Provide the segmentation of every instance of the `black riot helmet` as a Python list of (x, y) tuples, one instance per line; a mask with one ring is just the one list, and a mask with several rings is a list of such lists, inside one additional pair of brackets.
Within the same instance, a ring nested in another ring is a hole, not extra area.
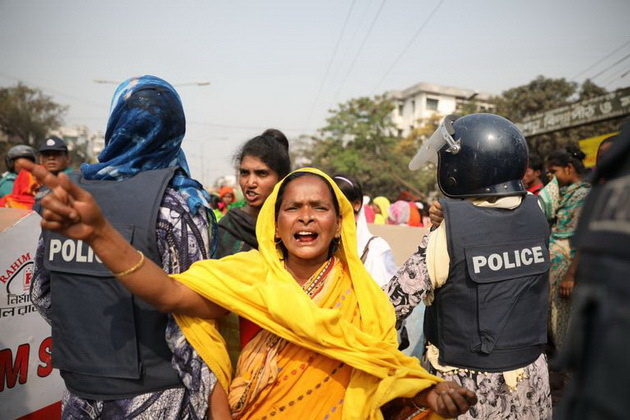
[(438, 184), (441, 191), (447, 196), (453, 198), (518, 195), (525, 195), (527, 191), (521, 181), (527, 169), (528, 149), (526, 141), (519, 129), (510, 121), (498, 115), (480, 113), (460, 117), (453, 115), (447, 116), (432, 136), (422, 144), (422, 148), (409, 164), (410, 169), (418, 169), (425, 161), (438, 161)]
[(27, 145), (18, 145), (9, 149), (5, 158), (5, 163), (9, 172), (14, 172), (14, 161), (19, 158), (26, 158), (30, 160), (35, 163), (37, 162), (37, 152), (31, 147)]

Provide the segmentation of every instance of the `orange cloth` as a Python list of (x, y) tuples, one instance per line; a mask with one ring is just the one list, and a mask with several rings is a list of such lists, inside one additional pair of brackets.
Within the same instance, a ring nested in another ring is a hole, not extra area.
[(226, 194), (230, 194), (234, 197), (235, 196), (233, 188), (228, 186), (224, 186), (220, 188), (219, 193), (219, 197), (222, 199)]
[(411, 226), (418, 227), (423, 226), (421, 217), (420, 212), (418, 208), (415, 204), (414, 202), (409, 202), (409, 208), (410, 206), (408, 225)]
[(0, 199), (0, 207), (27, 209), (32, 209), (35, 202), (35, 196), (40, 187), (41, 186), (33, 175), (29, 172), (25, 170), (19, 171), (19, 173), (14, 183), (13, 188), (11, 193), (5, 196)]
[[(347, 364), (291, 343), (267, 331), (263, 330), (244, 348), (238, 363), (237, 372), (230, 388), (229, 398), (233, 413), (240, 419), (256, 419), (264, 417), (281, 419), (316, 418), (341, 419), (343, 401), (352, 373), (352, 368)], [(324, 278), (322, 290), (312, 298), (319, 307), (342, 310), (354, 325), (360, 326), (356, 308), (357, 302), (349, 279), (341, 279), (345, 277), (343, 264), (335, 257), (327, 273), (323, 273)], [(302, 288), (307, 289), (314, 281), (305, 284)], [(318, 272), (325, 270), (324, 266)]]

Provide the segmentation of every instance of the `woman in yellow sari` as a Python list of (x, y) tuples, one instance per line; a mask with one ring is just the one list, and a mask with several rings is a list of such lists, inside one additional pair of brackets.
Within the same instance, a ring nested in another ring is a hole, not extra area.
[[(430, 415), (453, 417), (465, 412), (476, 400), (474, 393), (452, 383), (444, 382), (422, 370), (417, 359), (408, 357), (397, 350), (394, 312), (386, 296), (366, 272), (356, 252), (355, 228), (352, 207), (329, 177), (316, 169), (302, 169), (290, 175), (277, 185), (260, 212), (256, 229), (260, 248), (221, 259), (196, 262), (186, 273), (169, 277), (157, 266), (133, 248), (103, 216), (90, 195), (72, 183), (62, 174), (59, 178), (34, 165), (29, 169), (53, 191), (43, 201), (43, 227), (86, 242), (126, 288), (164, 312), (173, 312), (186, 337), (217, 376), (221, 386), (215, 394), (227, 388), (232, 417), (246, 419), (296, 418), (347, 419), (382, 419), (382, 408), (396, 412), (400, 406), (428, 406)], [(229, 310), (256, 323), (262, 328), (244, 348), (233, 380), (225, 343), (217, 331), (215, 319), (223, 315)]]

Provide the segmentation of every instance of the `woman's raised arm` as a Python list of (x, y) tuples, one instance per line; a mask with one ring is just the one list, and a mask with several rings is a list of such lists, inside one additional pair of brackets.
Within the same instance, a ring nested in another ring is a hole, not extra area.
[(204, 298), (180, 283), (172, 279), (158, 266), (135, 249), (106, 219), (98, 205), (89, 193), (70, 181), (66, 175), (62, 173), (57, 177), (41, 166), (28, 162), (25, 166), (41, 183), (49, 188), (51, 192), (42, 199), (42, 228), (57, 232), (67, 237), (88, 243), (103, 263), (130, 292), (146, 301), (161, 311), (205, 318), (216, 318), (225, 314), (226, 310)]

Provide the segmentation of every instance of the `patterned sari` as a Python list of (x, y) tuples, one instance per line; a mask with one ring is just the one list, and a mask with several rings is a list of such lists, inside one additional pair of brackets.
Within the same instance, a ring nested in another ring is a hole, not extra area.
[[(238, 364), (236, 376), (232, 382), (229, 395), (233, 416), (241, 419), (268, 418), (318, 418), (341, 419), (341, 408), (352, 370), (348, 365), (291, 343), (263, 329), (244, 348)], [(343, 279), (343, 263), (334, 257), (322, 266), (302, 287), (318, 306), (331, 309), (336, 308), (347, 313), (346, 315), (355, 325), (358, 321), (356, 309), (356, 298), (349, 283)]]
[[(280, 183), (266, 201), (258, 217), (256, 232), (260, 249), (233, 255), (222, 259), (196, 262), (187, 272), (172, 276), (204, 297), (243, 317), (253, 321), (263, 329), (245, 348), (239, 360), (236, 377), (229, 387), (231, 369), (225, 343), (217, 331), (216, 322), (179, 315), (174, 316), (186, 337), (216, 375), (224, 388), (230, 390), (229, 398), (236, 415), (242, 418), (262, 418), (383, 419), (380, 407), (399, 397), (409, 398), (440, 381), (420, 367), (418, 360), (407, 356), (397, 350), (394, 311), (387, 297), (369, 275), (357, 255), (354, 210), (333, 181), (319, 170), (305, 168), (298, 171), (314, 173), (325, 178), (333, 188), (341, 210), (341, 242), (329, 272), (323, 266), (304, 290), (284, 267), (282, 254), (274, 243), (275, 221), (275, 205)], [(317, 294), (318, 275), (322, 274), (321, 290)]]
[(550, 284), (550, 317), (549, 326), (552, 339), (557, 349), (562, 349), (568, 325), (571, 306), (571, 299), (564, 298), (559, 295), (559, 285), (575, 256), (575, 251), (568, 242), (575, 232), (583, 205), (590, 190), (590, 184), (583, 182), (578, 182), (564, 187), (560, 187), (555, 176), (552, 181), (544, 188), (540, 192), (538, 197), (548, 220), (552, 223), (550, 241), (550, 259), (551, 263), (549, 280)]

